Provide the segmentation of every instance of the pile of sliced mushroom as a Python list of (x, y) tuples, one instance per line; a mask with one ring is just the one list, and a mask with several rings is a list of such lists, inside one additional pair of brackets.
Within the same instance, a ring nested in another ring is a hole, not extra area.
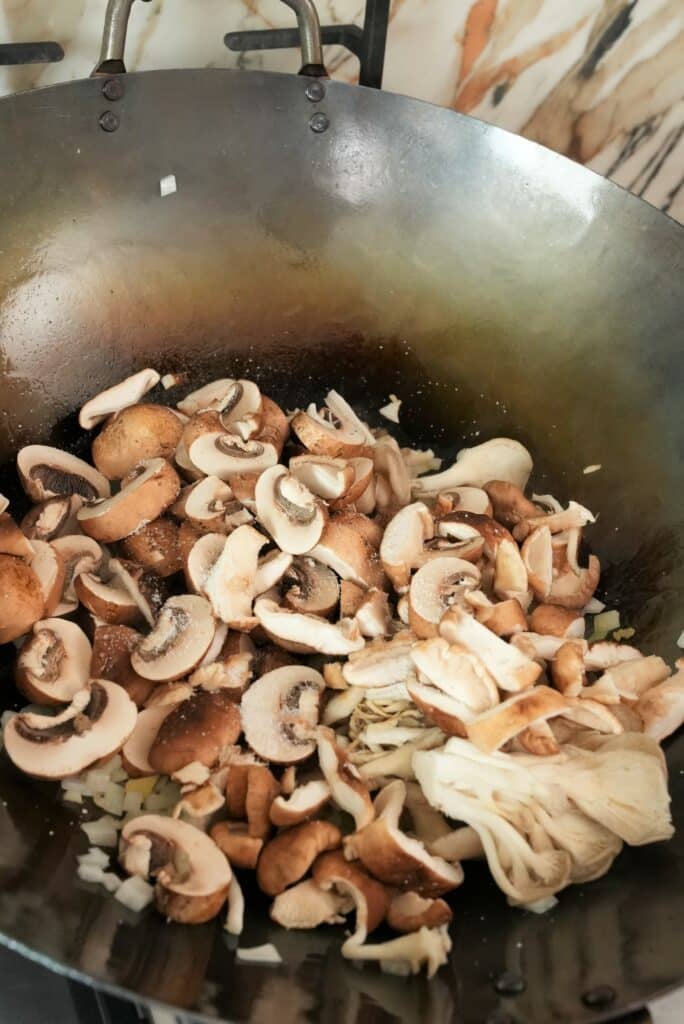
[[(32, 507), (19, 522), (0, 495), (0, 642), (17, 644), (15, 684), (33, 704), (22, 712), (5, 715), (4, 747), (17, 768), (37, 778), (61, 780), (65, 801), (91, 802), (108, 813), (82, 826), (94, 846), (80, 858), (79, 874), (137, 910), (152, 901), (169, 918), (190, 924), (206, 921), (227, 908), (226, 928), (238, 935), (248, 911), (236, 872), (253, 872), (258, 886), (273, 899), (271, 917), (286, 929), (356, 921), (341, 953), (352, 960), (377, 960), (392, 973), (435, 972), (450, 952), (451, 895), (464, 881), (464, 861), (483, 856), (510, 902), (542, 911), (565, 885), (603, 875), (623, 845), (659, 841), (672, 833), (661, 744), (684, 720), (684, 671), (609, 637), (585, 638), (587, 617), (604, 609), (595, 597), (601, 565), (593, 553), (583, 562), (580, 543), (595, 517), (584, 506), (524, 492), (534, 464), (527, 449), (512, 439), (496, 438), (466, 450), (444, 471), (432, 452), (401, 448), (384, 428), (371, 429), (338, 393), (289, 416), (252, 381), (220, 378), (187, 395), (172, 409), (149, 399), (160, 375), (148, 368), (92, 399), (81, 409), (81, 427), (94, 430), (91, 464), (55, 448), (32, 444), (17, 453), (18, 475)], [(379, 943), (367, 939), (384, 922), (400, 936)], [(117, 863), (111, 868), (106, 847), (117, 847)]]

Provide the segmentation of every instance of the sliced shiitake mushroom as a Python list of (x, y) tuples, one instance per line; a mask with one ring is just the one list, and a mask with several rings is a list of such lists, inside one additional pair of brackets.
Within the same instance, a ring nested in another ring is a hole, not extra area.
[(284, 603), (290, 609), (308, 614), (328, 617), (334, 614), (340, 598), (340, 586), (336, 575), (327, 567), (309, 557), (296, 557), (282, 577), (281, 590)]
[(466, 592), (477, 587), (480, 580), (480, 573), (474, 564), (459, 558), (447, 556), (433, 559), (426, 563), (414, 576), (411, 582), (409, 592), (409, 622), (416, 635), (423, 638), (437, 635), (437, 628), (445, 612), (455, 604), (462, 603)]
[(305, 760), (316, 750), (316, 727), (318, 722), (320, 698), (326, 684), (320, 673), (306, 666), (292, 665), (270, 671), (254, 682), (243, 696), (241, 706), (242, 724), (246, 741), (255, 753), (266, 760), (279, 764), (289, 764)]
[(15, 556), (0, 554), (0, 645), (16, 639), (29, 630), (34, 623), (43, 616), (45, 604), (41, 583), (35, 571), (23, 560)]
[(151, 368), (145, 368), (97, 395), (84, 404), (79, 413), (79, 424), (84, 430), (89, 430), (110, 416), (136, 403), (159, 383), (160, 377), (159, 373)]
[(176, 705), (162, 723), (149, 751), (148, 760), (155, 771), (170, 774), (195, 761), (210, 767), (216, 764), (223, 750), (236, 742), (241, 730), (240, 711), (230, 695), (220, 690), (208, 692), (200, 689), (188, 699)]
[(168, 599), (161, 610), (155, 627), (131, 654), (131, 663), (135, 671), (144, 678), (156, 681), (169, 681), (181, 678), (194, 669), (206, 653), (214, 637), (216, 625), (209, 602), (202, 597), (194, 595), (182, 595)]
[(309, 489), (283, 466), (278, 465), (265, 470), (260, 476), (255, 489), (256, 513), (260, 522), (269, 532), (280, 549), (294, 555), (303, 554), (311, 550), (320, 538), (327, 518), (324, 504), (313, 495)]
[(36, 540), (32, 542), (34, 552), (29, 564), (39, 579), (44, 599), (44, 616), (51, 617), (61, 601), (66, 577), (66, 565), (60, 553), (54, 546), (45, 541)]
[(107, 498), (111, 494), (109, 481), (97, 470), (82, 460), (59, 449), (41, 445), (30, 445), (21, 449), (17, 456), (17, 467), (23, 487), (29, 497), (36, 501), (41, 501), (58, 496), (79, 495), (87, 501), (93, 501), (99, 498)]
[(125, 558), (135, 562), (162, 578), (173, 575), (181, 570), (182, 566), (179, 538), (179, 526), (168, 517), (162, 517), (143, 525), (135, 533), (121, 541), (121, 551)]
[(297, 412), (291, 422), (292, 429), (305, 447), (313, 454), (334, 457), (351, 457), (364, 455), (368, 448), (375, 445), (375, 439), (365, 424), (358, 418), (353, 410), (337, 391), (330, 391), (326, 397), (326, 407), (319, 411), (314, 403), (310, 404), (306, 411)]
[(86, 534), (104, 543), (120, 540), (129, 536), (160, 516), (173, 503), (180, 489), (180, 479), (170, 463), (160, 457), (150, 459), (137, 465), (131, 475), (123, 480), (121, 489), (116, 495), (99, 503), (82, 508), (78, 513), (79, 523)]
[(103, 550), (94, 539), (81, 535), (59, 537), (50, 544), (63, 561), (65, 570), (63, 589), (60, 602), (54, 610), (55, 615), (67, 614), (75, 610), (78, 604), (78, 600), (75, 590), (75, 580), (81, 573), (96, 572), (103, 566), (104, 556)]
[(15, 679), (17, 686), (31, 702), (43, 705), (57, 705), (70, 702), (78, 691), (86, 685), (90, 676), (92, 648), (87, 636), (75, 623), (59, 618), (48, 618), (35, 623), (31, 634), (21, 648), (16, 662)]
[[(138, 675), (132, 667), (130, 659), (131, 653), (142, 640), (141, 634), (128, 626), (118, 625), (98, 625), (94, 631), (90, 672), (91, 677), (111, 680), (123, 687), (137, 706), (142, 707), (150, 697), (155, 687), (155, 683)], [(162, 691), (164, 687), (157, 687), (158, 691)]]
[(110, 480), (120, 480), (143, 461), (160, 458), (167, 460), (173, 457), (183, 432), (183, 425), (173, 411), (161, 405), (141, 403), (124, 409), (108, 422), (92, 443), (92, 457), (97, 469)]
[(75, 693), (69, 706), (62, 712), (55, 716), (26, 712), (15, 715), (5, 727), (4, 738), (5, 748), (11, 760), (19, 769), (32, 776), (49, 779), (61, 779), (77, 774), (97, 761), (108, 758), (120, 749), (134, 728), (137, 714), (136, 707), (122, 688), (116, 684), (105, 680), (94, 680)]
[(59, 496), (42, 501), (32, 507), (21, 521), (21, 528), (24, 534), (31, 540), (50, 541), (58, 537), (79, 533), (80, 529), (76, 517), (76, 513), (83, 503), (83, 498), (79, 495), (73, 495)]

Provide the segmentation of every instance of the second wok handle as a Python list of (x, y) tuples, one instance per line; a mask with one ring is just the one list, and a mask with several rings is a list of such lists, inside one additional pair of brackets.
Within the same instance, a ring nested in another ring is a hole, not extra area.
[[(116, 74), (125, 73), (124, 53), (127, 30), (133, 0), (108, 0), (100, 56), (92, 75)], [(300, 74), (315, 76), (325, 76), (326, 72), (323, 61), (320, 24), (314, 0), (283, 0), (296, 14), (303, 62)]]

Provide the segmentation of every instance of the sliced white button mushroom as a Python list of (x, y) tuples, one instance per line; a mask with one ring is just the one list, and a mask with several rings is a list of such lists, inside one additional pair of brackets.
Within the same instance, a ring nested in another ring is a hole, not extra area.
[(516, 647), (502, 640), (471, 616), (458, 607), (453, 607), (445, 615), (440, 623), (440, 632), (450, 644), (461, 644), (478, 657), (500, 688), (512, 692), (525, 689), (536, 682), (542, 671), (542, 667), (527, 657)]
[(541, 527), (546, 527), (553, 534), (558, 534), (565, 531), (581, 529), (586, 525), (596, 521), (595, 517), (588, 509), (574, 501), (570, 501), (568, 508), (546, 514), (540, 514), (538, 509), (536, 514), (520, 521), (513, 530), (517, 540), (522, 540), (532, 531)]
[(23, 560), (14, 556), (0, 554), (0, 630), (0, 644), (7, 643), (23, 635), (44, 613), (45, 602), (40, 579), (31, 567)]
[(338, 459), (321, 456), (300, 455), (292, 457), (289, 461), (289, 472), (307, 488), (311, 493), (327, 501), (334, 501), (345, 496), (355, 482), (355, 471), (351, 463), (344, 459)]
[(153, 369), (146, 368), (105, 390), (84, 404), (79, 413), (79, 425), (86, 430), (90, 430), (109, 416), (139, 402), (141, 398), (156, 386), (160, 379), (159, 373)]
[(243, 696), (241, 705), (242, 723), (245, 739), (254, 752), (264, 759), (275, 763), (290, 764), (307, 759), (316, 750), (316, 727), (318, 723), (320, 697), (326, 684), (321, 674), (306, 666), (292, 665), (268, 672), (252, 684)]
[(83, 498), (79, 495), (70, 495), (51, 498), (34, 505), (24, 517), (21, 522), (21, 529), (30, 540), (50, 541), (56, 538), (81, 532), (76, 517), (76, 513), (83, 504)]
[(255, 601), (254, 614), (269, 637), (286, 649), (299, 653), (311, 653), (315, 652), (332, 655), (346, 655), (361, 649), (365, 643), (355, 620), (341, 620), (335, 624), (316, 616), (295, 612), (281, 607), (273, 600), (265, 595)]
[(23, 487), (28, 496), (36, 502), (58, 496), (79, 495), (87, 501), (93, 501), (99, 498), (108, 498), (111, 492), (109, 481), (101, 473), (84, 461), (59, 449), (41, 445), (30, 445), (21, 449), (17, 456), (17, 467)]
[(99, 503), (83, 507), (77, 515), (80, 524), (85, 533), (104, 544), (128, 537), (142, 526), (158, 518), (174, 501), (180, 489), (180, 481), (172, 465), (162, 458), (154, 458), (140, 463), (131, 479), (124, 479), (122, 488), (116, 495)]
[(190, 595), (169, 598), (161, 610), (155, 627), (131, 654), (131, 663), (136, 672), (144, 678), (156, 681), (168, 681), (179, 679), (194, 669), (204, 656), (213, 640), (216, 626), (210, 603), (200, 596)]
[(68, 703), (88, 682), (92, 652), (91, 644), (85, 634), (75, 623), (59, 618), (49, 618), (35, 623), (32, 632), (19, 653), (16, 666), (16, 682), (21, 691), (34, 703), (48, 705)]
[(215, 615), (233, 628), (249, 630), (255, 625), (252, 608), (255, 595), (255, 580), (260, 549), (267, 543), (266, 537), (250, 526), (245, 525), (238, 528), (226, 538), (221, 553), (206, 577), (202, 590), (209, 599)]
[(414, 635), (407, 632), (396, 634), (392, 641), (377, 640), (359, 652), (351, 655), (343, 667), (343, 677), (349, 685), (367, 688), (383, 687), (397, 683), (403, 683), (413, 670), (413, 663), (411, 654), (414, 643)]
[(275, 549), (259, 559), (254, 582), (255, 595), (259, 596), (279, 584), (292, 564), (294, 558), (291, 554)]
[(462, 449), (458, 454), (456, 461), (450, 468), (438, 474), (424, 477), (414, 481), (413, 488), (415, 495), (434, 494), (464, 485), (474, 486), (483, 488), (489, 481), (496, 480), (510, 482), (524, 489), (534, 466), (530, 454), (522, 444), (509, 438), (495, 438), (471, 448)]
[(335, 391), (330, 391), (326, 397), (326, 408), (319, 411), (314, 403), (309, 405), (306, 412), (301, 411), (296, 413), (291, 422), (291, 427), (302, 443), (311, 453), (335, 458), (361, 456), (367, 448), (374, 446), (376, 440), (365, 424), (358, 418), (349, 404)]
[(214, 381), (192, 392), (176, 404), (177, 408), (186, 415), (191, 416), (198, 412), (209, 409), (222, 412), (236, 420), (250, 413), (257, 413), (261, 410), (262, 399), (258, 386), (252, 381), (227, 378)]
[(523, 544), (521, 553), (523, 561), (527, 570), (528, 580), (536, 599), (541, 602), (547, 601), (553, 581), (553, 550), (550, 530), (545, 525), (532, 531), (527, 537)]
[(137, 715), (137, 709), (122, 687), (105, 680), (94, 680), (75, 693), (69, 706), (57, 716), (41, 715), (34, 713), (19, 713), (5, 726), (4, 743), (9, 757), (18, 768), (30, 775), (48, 779), (60, 779), (77, 774), (95, 762), (109, 757), (119, 750), (133, 730)]
[(133, 731), (123, 746), (121, 752), (122, 761), (125, 769), (131, 778), (155, 776), (155, 771), (149, 762), (149, 752), (156, 738), (163, 721), (173, 709), (174, 705), (182, 700), (181, 693), (171, 695), (176, 699), (166, 704), (146, 708), (139, 711)]
[(188, 449), (188, 456), (195, 467), (208, 475), (214, 475), (224, 481), (235, 474), (259, 472), (277, 464), (278, 452), (272, 444), (255, 439), (244, 440), (237, 435), (223, 432), (208, 432), (197, 438)]
[(394, 939), (379, 943), (353, 942), (349, 938), (343, 945), (341, 950), (343, 958), (359, 961), (378, 961), (385, 972), (402, 976), (417, 975), (425, 964), (427, 978), (431, 980), (442, 965), (446, 964), (452, 947), (452, 943), (446, 925), (436, 928), (422, 927), (418, 930)]
[(82, 573), (74, 580), (74, 588), (78, 599), (83, 606), (94, 614), (103, 622), (111, 624), (133, 624), (139, 616), (139, 609), (136, 603), (125, 588), (115, 582), (105, 583), (92, 573)]
[(34, 540), (32, 544), (34, 553), (29, 564), (39, 579), (44, 599), (44, 615), (48, 617), (53, 615), (61, 600), (66, 578), (66, 563), (57, 549), (52, 545), (44, 541)]
[(480, 573), (476, 566), (462, 559), (447, 556), (430, 560), (415, 574), (411, 582), (409, 592), (409, 623), (417, 636), (426, 638), (437, 634), (439, 622), (446, 611), (455, 604), (464, 600), (464, 593), (478, 587), (480, 580)]
[(394, 515), (385, 529), (380, 547), (380, 556), (385, 572), (398, 593), (407, 592), (412, 570), (420, 565), (424, 544), (434, 536), (434, 525), (432, 517), (425, 504), (420, 501), (407, 505)]
[(138, 817), (125, 824), (122, 830), (119, 851), (119, 859), (122, 866), (128, 873), (156, 879), (155, 900), (157, 908), (169, 918), (178, 922), (196, 924), (211, 920), (220, 910), (227, 898), (232, 877), (230, 865), (223, 854), (209, 837), (195, 826), (177, 819), (151, 814)]
[(340, 586), (336, 575), (327, 567), (309, 557), (299, 557), (294, 559), (283, 575), (280, 587), (284, 603), (291, 610), (324, 617), (332, 616), (338, 605), (340, 598)]
[(190, 549), (185, 560), (185, 577), (188, 588), (197, 593), (203, 593), (205, 585), (225, 546), (226, 536), (222, 533), (208, 533), (199, 536)]
[(92, 458), (99, 471), (110, 480), (121, 480), (142, 462), (158, 458), (172, 459), (183, 433), (183, 425), (171, 409), (155, 404), (137, 404), (124, 409), (107, 423), (92, 443)]
[(283, 466), (273, 466), (262, 473), (255, 487), (256, 512), (259, 521), (269, 532), (280, 549), (294, 555), (303, 554), (311, 550), (320, 539), (327, 518), (324, 504), (313, 495), (310, 490)]
[(411, 479), (400, 449), (395, 439), (387, 434), (378, 438), (373, 449), (373, 459), (375, 472), (387, 483), (388, 489), (387, 501), (380, 501), (379, 496), (380, 491), (375, 491), (379, 509), (403, 507), (411, 501)]
[(80, 573), (91, 572), (97, 572), (103, 565), (105, 555), (103, 550), (95, 539), (81, 535), (60, 537), (50, 543), (53, 548), (63, 560), (65, 571), (63, 590), (60, 602), (52, 614), (59, 615), (68, 614), (76, 609), (78, 602), (75, 590), (75, 580)]

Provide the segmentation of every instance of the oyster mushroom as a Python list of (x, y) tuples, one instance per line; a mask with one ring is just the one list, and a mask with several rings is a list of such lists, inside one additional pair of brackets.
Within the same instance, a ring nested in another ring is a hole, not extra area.
[(203, 591), (210, 601), (215, 615), (232, 628), (240, 630), (250, 630), (255, 624), (252, 606), (256, 591), (255, 584), (259, 552), (267, 542), (266, 537), (249, 525), (239, 527), (225, 539), (219, 556), (208, 573), (203, 585)]
[(578, 574), (569, 567), (558, 575), (554, 579), (548, 594), (548, 602), (567, 608), (580, 609), (586, 605), (593, 595), (599, 583), (601, 566), (598, 558), (590, 554), (587, 568), (582, 568)]
[(179, 537), (179, 527), (169, 518), (161, 517), (143, 525), (133, 534), (125, 538), (121, 543), (121, 552), (125, 558), (135, 562), (162, 579), (181, 571), (182, 565)]
[(477, 748), (485, 753), (490, 753), (498, 749), (514, 736), (530, 725), (564, 713), (567, 705), (565, 698), (557, 691), (541, 684), (523, 692), (515, 694), (493, 708), (484, 712), (467, 725), (467, 737)]
[(277, 827), (288, 827), (313, 818), (325, 805), (331, 797), (331, 788), (324, 779), (315, 779), (297, 786), (289, 796), (277, 795), (270, 807), (270, 822)]
[(539, 602), (545, 602), (549, 597), (553, 581), (553, 551), (551, 533), (547, 526), (542, 526), (532, 531), (524, 541), (521, 552), (529, 583), (535, 597)]
[[(142, 707), (149, 698), (154, 689), (154, 683), (138, 675), (131, 666), (130, 657), (132, 651), (143, 638), (137, 631), (126, 626), (98, 625), (95, 630), (93, 637), (90, 677), (107, 679), (117, 683), (125, 689), (129, 696), (138, 707)], [(161, 695), (163, 688), (158, 686), (156, 694)]]
[(310, 878), (295, 885), (276, 896), (270, 910), (270, 918), (285, 929), (313, 929), (322, 924), (340, 924), (344, 922), (345, 916), (353, 907), (353, 902), (344, 895), (322, 889)]
[(261, 853), (256, 870), (256, 877), (260, 890), (274, 897), (298, 881), (307, 873), (319, 854), (340, 847), (342, 835), (338, 827), (329, 822), (317, 820), (303, 823), (284, 830), (266, 844)]
[(423, 638), (437, 635), (439, 622), (446, 611), (459, 601), (463, 601), (465, 592), (476, 588), (480, 581), (480, 572), (473, 564), (459, 558), (447, 556), (433, 559), (425, 564), (414, 576), (411, 582), (409, 592), (409, 622), (416, 635)]
[(139, 402), (141, 398), (156, 386), (160, 380), (160, 374), (152, 368), (146, 368), (128, 377), (124, 380), (98, 394), (83, 405), (79, 413), (78, 423), (83, 429), (89, 430), (113, 414), (120, 412), (124, 409)]
[(342, 619), (339, 623), (333, 624), (320, 617), (293, 611), (281, 607), (273, 600), (265, 595), (256, 599), (254, 606), (254, 614), (267, 635), (285, 649), (297, 653), (309, 653), (316, 652), (332, 655), (347, 655), (362, 648), (365, 642), (355, 621)]
[(177, 819), (151, 814), (135, 818), (124, 825), (119, 846), (119, 861), (127, 873), (155, 879), (155, 902), (158, 909), (170, 919), (187, 924), (200, 924), (215, 917), (227, 899), (233, 872), (224, 855), (206, 834), (191, 824)]
[(318, 734), (318, 756), (320, 768), (332, 794), (332, 798), (338, 807), (350, 814), (354, 819), (356, 830), (363, 828), (372, 821), (375, 815), (373, 804), (366, 783), (361, 779), (357, 770), (351, 763), (336, 742), (336, 737), (331, 728), (319, 727)]
[(585, 623), (583, 615), (572, 609), (564, 608), (556, 605), (540, 604), (529, 615), (529, 631), (537, 633), (550, 635), (558, 637), (579, 638), (584, 637)]
[(647, 690), (638, 700), (635, 709), (643, 722), (643, 731), (660, 743), (679, 728), (684, 720), (684, 673), (681, 669), (673, 676)]
[(23, 488), (32, 500), (39, 502), (58, 496), (78, 495), (87, 501), (93, 501), (99, 498), (108, 498), (111, 492), (109, 481), (98, 471), (82, 460), (59, 449), (41, 445), (30, 445), (21, 449), (17, 456), (17, 467)]
[(284, 603), (291, 610), (324, 617), (331, 616), (337, 608), (340, 598), (340, 587), (336, 575), (328, 568), (309, 557), (299, 557), (294, 559), (283, 575), (281, 585), (281, 591)]
[(449, 923), (453, 916), (451, 909), (443, 899), (425, 898), (413, 892), (404, 892), (394, 896), (390, 902), (386, 917), (387, 923), (393, 930), (403, 933), (409, 933), (417, 931), (421, 928), (435, 928)]
[(368, 934), (376, 929), (385, 917), (388, 908), (390, 896), (388, 890), (365, 870), (358, 861), (350, 863), (339, 849), (320, 854), (313, 866), (313, 881), (323, 890), (352, 898), (356, 915), (355, 930), (348, 942), (362, 942)]
[(326, 397), (326, 408), (319, 411), (313, 403), (309, 405), (306, 411), (297, 412), (291, 422), (291, 428), (308, 451), (313, 454), (339, 458), (363, 456), (369, 447), (375, 446), (375, 439), (367, 427), (357, 416), (342, 396), (333, 390)]
[(215, 824), (210, 830), (211, 837), (233, 867), (252, 871), (256, 867), (258, 859), (264, 844), (264, 840), (249, 835), (245, 823), (223, 821)]
[(458, 453), (456, 461), (449, 469), (437, 474), (423, 477), (413, 481), (413, 490), (416, 495), (435, 494), (464, 485), (483, 487), (490, 481), (497, 480), (513, 483), (522, 489), (526, 485), (533, 467), (532, 459), (528, 451), (517, 441), (507, 438), (495, 438), (474, 447), (463, 449)]
[(52, 547), (62, 559), (65, 569), (64, 583), (60, 604), (54, 609), (54, 614), (59, 615), (67, 614), (75, 610), (78, 604), (78, 600), (75, 590), (75, 580), (81, 573), (96, 572), (101, 568), (104, 558), (104, 552), (96, 540), (85, 536), (79, 535), (61, 537), (51, 542)]
[(345, 839), (345, 854), (348, 859), (358, 858), (373, 876), (386, 884), (394, 886), (402, 890), (412, 890), (423, 896), (438, 896), (459, 886), (463, 880), (463, 872), (460, 865), (452, 865), (440, 858), (429, 854), (421, 842), (406, 835), (399, 827), (399, 820), (404, 805), (406, 790), (404, 782), (398, 779), (383, 787), (374, 802), (376, 815), (375, 820)]
[(343, 513), (337, 513), (329, 518), (318, 543), (309, 553), (312, 557), (330, 568), (343, 580), (349, 580), (365, 587), (383, 588), (385, 581), (384, 571), (375, 547), (370, 540), (364, 516), (348, 516)]
[(59, 537), (81, 532), (76, 517), (76, 513), (83, 503), (83, 498), (79, 495), (60, 496), (40, 502), (32, 507), (23, 518), (21, 522), (21, 531), (32, 541), (36, 540), (48, 542)]
[(240, 712), (231, 697), (220, 690), (211, 692), (200, 690), (187, 699), (173, 707), (162, 723), (149, 751), (148, 760), (154, 771), (172, 774), (192, 762), (198, 762), (211, 768), (218, 760), (224, 748), (235, 743), (241, 731)]
[(43, 705), (57, 705), (70, 702), (78, 691), (86, 685), (90, 676), (92, 648), (87, 636), (76, 624), (60, 618), (49, 618), (35, 623), (31, 634), (23, 645), (18, 655), (15, 672), (15, 681), (18, 687), (31, 702)]
[(256, 513), (260, 522), (269, 532), (280, 549), (294, 555), (304, 554), (312, 549), (320, 540), (326, 520), (325, 505), (311, 493), (307, 487), (283, 466), (278, 465), (265, 470), (260, 476), (255, 489)]
[(237, 435), (223, 432), (208, 432), (197, 438), (188, 449), (188, 456), (193, 465), (207, 475), (213, 475), (224, 481), (236, 474), (257, 473), (274, 466), (278, 460), (278, 453), (274, 445), (254, 438), (245, 441)]
[(135, 671), (144, 678), (160, 682), (178, 679), (192, 671), (205, 655), (214, 637), (216, 625), (209, 602), (200, 596), (190, 595), (169, 598), (161, 609), (156, 625), (149, 635), (142, 640), (131, 655), (131, 664)]
[(307, 488), (312, 494), (329, 502), (338, 501), (348, 494), (355, 482), (355, 471), (351, 463), (344, 459), (338, 459), (320, 456), (304, 455), (292, 456), (289, 462), (289, 473)]
[(96, 504), (83, 507), (77, 514), (80, 526), (87, 535), (103, 543), (124, 539), (160, 516), (174, 501), (180, 489), (180, 481), (176, 472), (170, 464), (160, 457), (140, 463), (130, 477), (123, 480), (121, 490), (114, 496)]
[(0, 517), (0, 553), (25, 558), (30, 560), (34, 553), (34, 549), (31, 542), (18, 527), (9, 512), (1, 512)]
[(40, 581), (44, 602), (44, 616), (51, 617), (61, 601), (66, 579), (66, 565), (59, 551), (46, 541), (33, 540), (33, 555), (29, 563), (31, 568)]
[(382, 943), (370, 944), (349, 939), (343, 944), (341, 952), (346, 959), (361, 961), (378, 961), (385, 964), (385, 971), (401, 975), (417, 974), (425, 964), (427, 976), (430, 980), (440, 967), (447, 962), (452, 945), (446, 926), (431, 929), (423, 927), (416, 931)]
[(513, 483), (502, 480), (491, 480), (484, 484), (484, 489), (492, 504), (494, 518), (508, 528), (512, 529), (521, 521), (533, 518), (539, 515), (539, 508), (533, 502), (526, 498), (522, 489)]
[(253, 751), (267, 761), (283, 764), (291, 764), (307, 759), (316, 750), (316, 727), (318, 722), (320, 697), (325, 687), (324, 679), (318, 672), (306, 666), (292, 665), (270, 671), (254, 682), (243, 696), (241, 706), (242, 723), (245, 739)]
[(97, 761), (110, 757), (120, 749), (134, 728), (137, 714), (136, 707), (123, 689), (116, 684), (105, 680), (93, 680), (73, 695), (70, 705), (58, 715), (52, 716), (26, 712), (15, 715), (4, 728), (4, 746), (10, 758), (19, 769), (32, 776), (49, 779), (61, 779), (77, 774)]
[(28, 631), (35, 622), (40, 619), (44, 612), (45, 602), (40, 579), (34, 570), (21, 559), (14, 556), (0, 554), (0, 645), (16, 639)]
[(141, 403), (124, 409), (108, 422), (92, 443), (93, 462), (102, 475), (111, 480), (120, 480), (140, 463), (159, 458), (167, 460), (173, 457), (183, 433), (183, 426), (172, 410), (160, 405)]
[[(440, 634), (451, 644), (460, 644), (477, 656), (501, 689), (513, 692), (525, 689), (536, 682), (542, 671), (542, 667), (522, 653), (518, 648), (505, 642), (458, 607), (452, 607), (444, 616), (440, 623)], [(523, 634), (518, 634), (514, 640)]]
[(408, 590), (412, 570), (420, 565), (425, 542), (434, 536), (434, 525), (432, 517), (423, 501), (407, 505), (394, 515), (386, 527), (380, 547), (380, 557), (385, 572), (397, 592), (402, 594)]
[(138, 619), (140, 614), (138, 606), (125, 588), (115, 580), (109, 583), (105, 583), (92, 573), (82, 573), (74, 580), (74, 588), (79, 602), (103, 623), (112, 624), (133, 624)]

